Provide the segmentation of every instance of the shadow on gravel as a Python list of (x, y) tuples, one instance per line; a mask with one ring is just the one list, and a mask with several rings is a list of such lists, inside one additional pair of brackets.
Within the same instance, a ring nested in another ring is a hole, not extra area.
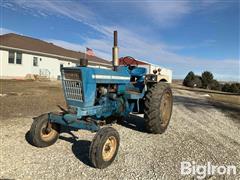
[(72, 150), (76, 158), (77, 158), (81, 161), (86, 165), (91, 166), (89, 167), (93, 167), (90, 161), (89, 156), (89, 151), (91, 143), (90, 141), (86, 140), (80, 140), (73, 143), (72, 148)]
[(59, 139), (72, 143), (72, 151), (76, 158), (78, 159), (86, 165), (92, 167), (93, 167), (90, 161), (89, 156), (89, 151), (91, 143), (91, 141), (87, 140), (78, 140), (78, 137), (74, 135), (71, 131), (74, 131), (78, 129), (67, 127), (63, 127), (61, 130), (62, 133), (67, 133), (71, 135), (71, 137), (67, 137), (63, 136), (60, 134)]
[(78, 159), (86, 165), (92, 167), (93, 167), (89, 159), (89, 151), (91, 143), (91, 141), (85, 140), (76, 140), (76, 139), (72, 137), (68, 137), (60, 136), (59, 139), (70, 142), (71, 144), (72, 142), (72, 151), (76, 158)]
[(26, 135), (25, 133), (25, 139), (29, 144), (33, 146), (33, 145), (30, 139), (30, 131), (27, 131)]
[(129, 128), (136, 131), (142, 132), (146, 132), (145, 127), (144, 118), (138, 116), (133, 114), (131, 114), (127, 119), (122, 121), (117, 124), (119, 124), (127, 128)]
[[(76, 158), (78, 159), (86, 165), (93, 167), (89, 159), (89, 151), (91, 143), (91, 141), (85, 140), (78, 140), (78, 137), (74, 135), (71, 131), (77, 130), (73, 128), (62, 127), (61, 132), (62, 133), (67, 133), (71, 135), (71, 137), (67, 137), (63, 136), (60, 134), (59, 139), (62, 140), (72, 143), (72, 151)], [(25, 135), (25, 139), (29, 144), (34, 146), (31, 141), (29, 135), (30, 135), (30, 131), (28, 131)]]
[(197, 113), (199, 109), (197, 108), (206, 109), (204, 110), (214, 108), (219, 110), (223, 112), (226, 116), (230, 117), (235, 122), (240, 123), (240, 118), (239, 120), (240, 114), (240, 106), (227, 103), (223, 103), (214, 101), (210, 101), (207, 99), (199, 99), (187, 97), (181, 96), (174, 96), (174, 105), (178, 105), (180, 104), (182, 105), (191, 111), (195, 113)]

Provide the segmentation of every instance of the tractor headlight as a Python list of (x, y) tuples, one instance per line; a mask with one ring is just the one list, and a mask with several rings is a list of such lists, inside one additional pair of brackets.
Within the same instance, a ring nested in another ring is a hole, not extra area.
[(147, 75), (145, 79), (147, 80), (145, 81), (152, 81), (156, 82), (157, 80), (157, 75), (150, 74), (148, 75)]
[(157, 81), (156, 76), (152, 76), (151, 80), (154, 81), (156, 81), (156, 79)]

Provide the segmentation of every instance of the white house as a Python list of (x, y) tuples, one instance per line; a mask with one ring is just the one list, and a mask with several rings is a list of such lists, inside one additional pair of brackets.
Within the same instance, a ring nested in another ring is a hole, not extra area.
[[(87, 56), (83, 53), (69, 50), (41, 40), (29, 37), (11, 33), (10, 34), (0, 35), (0, 79), (23, 79), (30, 76), (34, 75), (46, 77), (52, 79), (57, 79), (60, 75), (60, 66), (62, 65), (65, 67), (72, 66), (76, 66), (76, 64), (79, 64), (79, 59)], [(88, 56), (89, 66), (95, 67), (106, 68), (111, 68), (112, 66), (111, 62), (94, 56)]]

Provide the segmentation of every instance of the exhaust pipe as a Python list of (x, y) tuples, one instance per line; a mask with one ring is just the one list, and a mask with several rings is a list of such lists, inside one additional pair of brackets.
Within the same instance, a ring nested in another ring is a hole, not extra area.
[(112, 51), (112, 60), (114, 71), (116, 71), (118, 66), (119, 66), (118, 52), (117, 39), (117, 31), (114, 31), (114, 41)]

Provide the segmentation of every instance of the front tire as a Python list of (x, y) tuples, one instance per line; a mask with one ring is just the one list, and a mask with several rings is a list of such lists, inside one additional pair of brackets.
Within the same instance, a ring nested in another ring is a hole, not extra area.
[(53, 123), (49, 122), (48, 118), (48, 114), (43, 114), (36, 118), (35, 117), (30, 130), (30, 140), (31, 144), (37, 147), (46, 147), (52, 145), (58, 140), (60, 128), (60, 125)]
[(169, 85), (165, 83), (156, 83), (149, 89), (145, 97), (145, 100), (144, 104), (145, 104), (144, 116), (146, 127), (146, 129), (149, 133), (160, 134), (164, 133), (168, 126), (171, 117), (172, 111), (173, 102), (173, 98), (171, 89)]
[(119, 134), (118, 133), (114, 128), (110, 127), (104, 127), (98, 131), (94, 137), (92, 142), (90, 148), (89, 156), (93, 166), (97, 168), (102, 169), (108, 167), (114, 160), (117, 154), (119, 146), (120, 140)]

